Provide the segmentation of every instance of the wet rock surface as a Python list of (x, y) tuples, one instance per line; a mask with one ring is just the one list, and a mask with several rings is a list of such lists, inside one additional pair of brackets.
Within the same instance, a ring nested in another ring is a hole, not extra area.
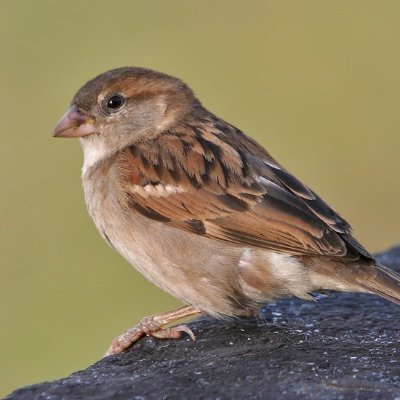
[[(11, 400), (58, 399), (133, 399), (137, 400), (158, 399), (371, 399), (400, 400), (400, 307), (371, 295), (359, 294), (331, 293), (327, 296), (319, 296), (319, 302), (306, 302), (292, 299), (270, 304), (263, 311), (262, 320), (217, 321), (208, 318), (194, 322), (190, 325), (197, 338), (196, 342), (188, 339), (162, 341), (145, 337), (125, 353), (103, 359), (85, 370), (77, 372), (66, 378), (51, 382), (42, 383), (17, 390), (7, 398)], [(378, 255), (380, 262), (400, 272), (400, 246)]]

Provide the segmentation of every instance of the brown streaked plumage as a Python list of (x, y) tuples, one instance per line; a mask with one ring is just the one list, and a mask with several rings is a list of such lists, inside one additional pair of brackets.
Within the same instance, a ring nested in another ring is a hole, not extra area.
[(293, 296), (308, 299), (313, 290), (326, 289), (375, 293), (396, 303), (400, 302), (399, 275), (378, 264), (364, 247), (352, 236), (350, 225), (312, 191), (282, 167), (258, 144), (238, 129), (207, 111), (182, 81), (164, 74), (140, 68), (127, 67), (109, 71), (89, 81), (75, 95), (71, 108), (62, 118), (55, 129), (55, 136), (79, 137), (84, 151), (83, 183), (88, 210), (102, 236), (131, 263), (152, 282), (189, 305), (173, 312), (147, 318), (114, 341), (107, 354), (120, 352), (144, 335), (177, 338), (181, 332), (193, 333), (185, 326), (163, 328), (168, 323), (203, 312), (218, 316), (233, 316), (242, 314), (248, 307), (256, 308), (278, 297)]

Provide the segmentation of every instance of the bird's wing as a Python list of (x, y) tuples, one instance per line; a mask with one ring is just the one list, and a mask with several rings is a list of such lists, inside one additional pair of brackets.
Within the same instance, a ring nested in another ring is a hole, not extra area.
[(217, 119), (208, 118), (198, 122), (182, 125), (151, 140), (144, 141), (125, 150), (119, 157), (119, 169), (122, 175), (129, 206), (146, 217), (197, 234), (245, 246), (250, 246), (298, 255), (321, 255), (351, 259), (371, 256), (351, 235), (351, 227), (318, 196), (279, 165), (254, 141), (232, 126)]

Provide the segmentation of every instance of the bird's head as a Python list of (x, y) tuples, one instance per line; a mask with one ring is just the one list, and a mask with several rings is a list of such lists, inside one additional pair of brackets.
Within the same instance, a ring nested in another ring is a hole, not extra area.
[(70, 108), (59, 121), (54, 131), (54, 137), (79, 137), (84, 150), (86, 159), (87, 153), (92, 156), (96, 152), (96, 156), (109, 155), (118, 151), (143, 139), (154, 137), (158, 134), (172, 127), (189, 114), (198, 103), (189, 87), (178, 79), (165, 74), (146, 69), (133, 67), (125, 67), (108, 71), (89, 81), (78, 90), (73, 99)]

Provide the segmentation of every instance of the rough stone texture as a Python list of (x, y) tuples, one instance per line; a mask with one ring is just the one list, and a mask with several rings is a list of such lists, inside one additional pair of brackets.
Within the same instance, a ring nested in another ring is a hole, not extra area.
[[(267, 306), (263, 314), (263, 320), (218, 321), (205, 319), (190, 324), (198, 340), (161, 341), (151, 338), (145, 338), (123, 354), (101, 360), (85, 370), (77, 372), (66, 378), (22, 388), (11, 394), (8, 400), (63, 399), (94, 399), (98, 400), (119, 399), (317, 399), (371, 399), (400, 400), (400, 307), (371, 295), (343, 293), (320, 297), (319, 302), (307, 302), (291, 299)], [(400, 246), (377, 256), (381, 262), (400, 271)]]

